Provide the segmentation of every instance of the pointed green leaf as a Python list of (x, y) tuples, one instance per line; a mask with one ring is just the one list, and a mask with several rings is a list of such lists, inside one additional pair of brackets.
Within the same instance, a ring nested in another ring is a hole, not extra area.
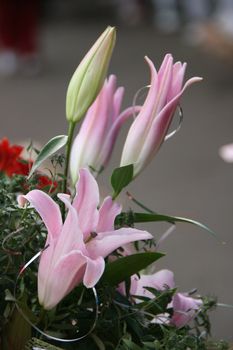
[(49, 140), (41, 150), (38, 155), (34, 163), (28, 176), (28, 178), (30, 178), (34, 171), (48, 158), (55, 153), (61, 148), (66, 145), (68, 137), (65, 135), (59, 135)]
[(133, 164), (132, 164), (125, 166), (114, 169), (114, 170), (111, 177), (111, 184), (113, 188), (114, 191), (113, 198), (114, 199), (118, 196), (124, 187), (125, 187), (132, 181), (133, 177)]
[(159, 214), (141, 213), (133, 213), (134, 223), (153, 222), (168, 222), (174, 224), (177, 222), (180, 222), (192, 224), (197, 226), (205, 230), (206, 230), (213, 235), (216, 236), (215, 232), (214, 232), (209, 228), (205, 225), (197, 221), (191, 219), (180, 217), (164, 215)]
[(102, 281), (114, 286), (125, 280), (134, 274), (145, 268), (165, 255), (163, 253), (155, 252), (146, 252), (144, 253), (132, 254), (132, 255), (120, 258), (110, 263), (106, 264), (105, 270), (102, 279)]

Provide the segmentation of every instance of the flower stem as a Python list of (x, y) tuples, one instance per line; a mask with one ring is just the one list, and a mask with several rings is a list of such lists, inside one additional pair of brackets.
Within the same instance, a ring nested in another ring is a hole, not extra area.
[(71, 122), (69, 123), (68, 138), (66, 146), (66, 157), (65, 162), (64, 177), (62, 187), (62, 192), (65, 193), (66, 193), (67, 189), (67, 179), (68, 175), (69, 161), (70, 157), (71, 147), (73, 136), (75, 125), (75, 123)]
[[(65, 164), (64, 173), (64, 177), (62, 185), (62, 193), (66, 193), (67, 191), (67, 183), (69, 164), (71, 148), (73, 137), (75, 126), (76, 125), (74, 122), (70, 122), (69, 125), (68, 134), (68, 138), (66, 146), (66, 153)], [(64, 220), (65, 212), (65, 205), (63, 205), (62, 210), (63, 218)]]

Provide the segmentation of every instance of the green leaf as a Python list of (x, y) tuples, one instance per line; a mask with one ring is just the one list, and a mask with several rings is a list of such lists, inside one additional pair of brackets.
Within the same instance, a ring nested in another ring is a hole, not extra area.
[(129, 339), (123, 339), (123, 341), (126, 345), (129, 350), (140, 350), (143, 348), (141, 347), (140, 347)]
[(33, 173), (45, 160), (51, 156), (61, 148), (66, 145), (68, 137), (69, 136), (63, 135), (59, 135), (49, 140), (41, 150), (38, 155), (34, 163), (28, 176), (29, 179)]
[(113, 198), (114, 199), (119, 195), (123, 188), (127, 186), (133, 179), (133, 169), (134, 171), (133, 164), (132, 164), (125, 166), (114, 169), (114, 170), (111, 177), (111, 184), (113, 188), (114, 191)]
[(147, 266), (151, 264), (165, 255), (165, 254), (157, 252), (147, 252), (143, 253), (140, 253), (120, 258), (110, 263), (106, 264), (105, 270), (103, 275), (101, 281), (106, 282), (113, 286), (117, 285), (139, 271), (146, 268)]
[(133, 213), (134, 224), (135, 223), (154, 222), (168, 222), (172, 224), (174, 224), (177, 222), (187, 223), (195, 225), (205, 230), (206, 230), (214, 236), (216, 237), (216, 233), (209, 228), (205, 225), (197, 221), (191, 219), (180, 217), (163, 215), (159, 214), (141, 213)]

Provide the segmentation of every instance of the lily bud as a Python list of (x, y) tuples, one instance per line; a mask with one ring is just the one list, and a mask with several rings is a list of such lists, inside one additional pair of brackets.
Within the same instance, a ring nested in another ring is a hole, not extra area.
[(68, 121), (75, 123), (79, 121), (84, 115), (98, 94), (103, 84), (108, 68), (115, 42), (116, 34), (115, 28), (108, 26), (106, 29), (91, 48), (85, 56), (77, 68), (72, 77), (67, 90), (66, 107), (66, 116)]
[(164, 59), (159, 71), (157, 72), (152, 61), (147, 57), (145, 57), (151, 72), (151, 84), (145, 101), (138, 115), (131, 126), (127, 136), (122, 154), (120, 167), (130, 164), (134, 164), (134, 177), (136, 176), (149, 164), (160, 148), (164, 140), (181, 97), (186, 88), (196, 82), (198, 82), (203, 79), (196, 77), (189, 79), (183, 86), (183, 81), (186, 67), (186, 63), (176, 62), (174, 65), (172, 55), (167, 54)]
[(105, 82), (99, 94), (94, 102), (88, 110), (81, 126), (80, 130), (73, 143), (71, 151), (70, 164), (70, 168), (73, 185), (77, 182), (79, 170), (82, 168), (89, 168), (97, 176), (99, 172), (105, 168), (109, 160), (113, 150), (116, 139), (121, 127), (126, 120), (133, 115), (134, 111), (138, 111), (138, 106), (130, 107), (124, 110), (120, 113), (124, 91), (124, 87), (117, 87), (117, 76), (111, 75)]

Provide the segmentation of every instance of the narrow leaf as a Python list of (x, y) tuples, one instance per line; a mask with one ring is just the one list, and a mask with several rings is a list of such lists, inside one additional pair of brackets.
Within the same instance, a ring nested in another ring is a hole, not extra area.
[(111, 177), (111, 184), (113, 188), (114, 191), (113, 198), (114, 199), (118, 196), (124, 187), (125, 187), (132, 181), (133, 177), (133, 164), (132, 164), (125, 166), (114, 169), (114, 170)]
[(165, 255), (163, 253), (153, 252), (146, 252), (144, 253), (140, 253), (120, 258), (114, 261), (107, 264), (105, 268), (105, 271), (102, 278), (102, 281), (114, 286), (125, 280), (134, 274), (145, 268)]
[(177, 222), (187, 223), (195, 225), (207, 231), (216, 237), (216, 233), (209, 228), (205, 225), (197, 221), (191, 219), (180, 217), (164, 215), (159, 214), (139, 213), (133, 213), (133, 215), (134, 223), (153, 222), (168, 222), (172, 224), (174, 224)]
[(28, 178), (30, 178), (34, 171), (48, 158), (55, 153), (61, 148), (66, 145), (68, 137), (65, 135), (59, 135), (49, 140), (41, 150), (38, 155), (34, 163), (28, 176)]

